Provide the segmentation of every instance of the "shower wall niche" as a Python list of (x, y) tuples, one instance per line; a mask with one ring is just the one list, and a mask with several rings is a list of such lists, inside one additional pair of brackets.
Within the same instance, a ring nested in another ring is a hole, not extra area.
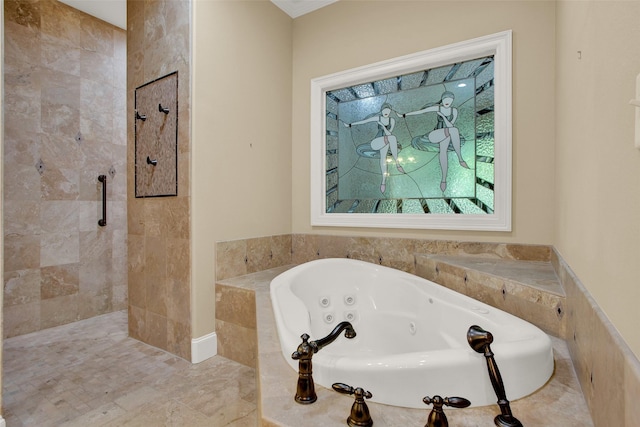
[(178, 87), (178, 73), (174, 72), (138, 87), (135, 91), (135, 196), (140, 197), (177, 196), (177, 169)]
[[(5, 1), (4, 81), (5, 85), (4, 168), (4, 337), (11, 337), (127, 308), (126, 122), (126, 32), (56, 1), (41, 0), (37, 2)], [(102, 187), (98, 180), (98, 175), (105, 175), (108, 182), (108, 225), (100, 228)]]

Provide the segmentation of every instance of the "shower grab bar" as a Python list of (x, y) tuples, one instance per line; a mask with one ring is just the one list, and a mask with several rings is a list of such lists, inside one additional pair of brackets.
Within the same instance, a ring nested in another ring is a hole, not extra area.
[(99, 181), (103, 184), (102, 191), (102, 217), (103, 218), (98, 221), (99, 226), (103, 227), (107, 225), (107, 210), (106, 206), (107, 198), (107, 184), (106, 175), (99, 175), (98, 180)]

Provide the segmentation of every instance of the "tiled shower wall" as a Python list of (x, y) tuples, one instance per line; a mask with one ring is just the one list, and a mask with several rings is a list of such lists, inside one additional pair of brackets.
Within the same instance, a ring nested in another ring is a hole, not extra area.
[[(190, 283), (191, 279), (189, 174), (190, 170), (190, 82), (190, 1), (159, 0), (155, 1), (127, 1), (128, 55), (127, 75), (128, 147), (128, 233), (129, 333), (132, 337), (175, 354), (187, 360), (191, 359)], [(134, 99), (135, 89), (175, 71), (178, 71), (178, 140), (177, 153), (178, 181), (177, 196), (135, 198), (135, 166)]]
[[(4, 0), (4, 49), (5, 114), (4, 181), (4, 337), (11, 337), (125, 308), (127, 302), (126, 194), (126, 32), (54, 0)], [(100, 227), (102, 188), (97, 179), (100, 174), (107, 175), (108, 201), (107, 227)]]

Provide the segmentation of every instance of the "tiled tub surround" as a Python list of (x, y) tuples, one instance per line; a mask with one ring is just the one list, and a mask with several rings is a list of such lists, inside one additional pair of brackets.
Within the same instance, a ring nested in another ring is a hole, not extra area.
[(552, 264), (544, 261), (505, 260), (476, 255), (472, 256), (426, 255), (416, 254), (416, 275), (427, 279), (500, 309), (530, 322), (549, 334), (565, 339), (566, 321), (564, 314), (565, 295)]
[[(475, 256), (460, 256), (416, 255), (417, 274), (532, 322), (545, 331), (566, 340), (574, 367), (596, 426), (640, 426), (640, 409), (636, 403), (640, 392), (640, 363), (557, 251), (553, 250), (549, 262), (504, 260)], [(610, 401), (604, 411), (599, 402)]]
[(243, 275), (289, 264), (298, 264), (321, 258), (352, 258), (379, 264), (415, 274), (415, 254), (460, 255), (479, 255), (499, 259), (522, 260), (550, 262), (551, 254), (551, 247), (542, 245), (528, 245), (411, 239), (403, 238), (357, 237), (321, 235), (294, 234), (262, 237), (216, 243), (216, 278), (219, 280)]
[[(566, 294), (566, 340), (576, 372), (593, 419), (596, 426), (640, 426), (640, 406), (638, 402), (640, 395), (640, 362), (632, 352), (613, 325), (593, 299), (586, 289), (557, 251), (553, 251), (551, 260)], [(603, 408), (602, 402), (607, 402)]]
[[(4, 337), (15, 336), (126, 308), (127, 303), (126, 190), (126, 32), (54, 0), (4, 0), (4, 7), (4, 167)], [(102, 187), (98, 181), (98, 175), (107, 175), (108, 224), (100, 228)]]
[[(225, 329), (217, 329), (220, 354), (235, 360), (234, 354), (238, 352), (245, 356), (256, 346), (250, 339), (256, 335), (262, 381), (269, 380), (286, 387), (285, 380), (281, 380), (271, 364), (282, 358), (274, 325), (268, 295), (268, 284), (271, 278), (288, 267), (261, 272), (265, 270), (325, 257), (350, 257), (375, 262), (427, 277), (435, 272), (434, 263), (440, 266), (434, 281), (496, 306), (534, 323), (550, 334), (566, 340), (566, 344), (559, 340), (554, 341), (556, 357), (571, 356), (565, 363), (573, 365), (595, 426), (640, 426), (640, 405), (633, 403), (640, 394), (640, 363), (560, 255), (554, 248), (545, 246), (401, 239), (306, 235), (285, 235), (217, 243), (216, 327), (224, 323)], [(236, 340), (225, 331), (243, 328), (244, 340)], [(322, 414), (325, 408), (317, 403), (310, 410), (311, 414)], [(534, 404), (540, 412), (546, 412), (543, 402)], [(242, 288), (242, 298), (230, 294)], [(555, 379), (562, 363), (557, 358)], [(233, 308), (220, 309), (228, 301)], [(257, 314), (250, 314), (256, 301)], [(322, 389), (321, 393), (338, 394)], [(563, 352), (566, 345), (569, 354)]]
[(242, 283), (242, 276), (234, 280), (233, 285), (226, 285), (222, 282), (216, 284), (215, 290), (216, 300), (216, 316), (217, 354), (253, 368), (257, 366), (256, 360), (257, 352), (257, 327), (255, 306), (256, 302), (255, 293), (252, 289), (234, 285), (238, 282)]
[[(216, 285), (216, 332), (218, 340), (218, 354), (254, 367), (252, 348), (256, 348), (251, 337), (255, 335), (255, 317), (240, 308), (248, 304), (252, 307), (253, 299), (251, 294), (232, 292), (219, 281), (222, 279), (231, 278), (290, 264), (299, 264), (316, 259), (333, 257), (358, 259), (383, 265), (416, 274), (415, 253), (433, 253), (455, 255), (468, 255), (481, 254), (499, 259), (549, 261), (550, 257), (550, 247), (535, 245), (513, 245), (497, 243), (485, 243), (442, 241), (429, 241), (414, 239), (397, 239), (308, 235), (278, 235), (217, 243), (216, 248), (216, 272), (218, 281)], [(229, 303), (231, 308), (224, 308)]]
[[(234, 289), (241, 294), (253, 294), (256, 306), (236, 309), (238, 316), (248, 315), (251, 310), (255, 311), (257, 346), (257, 379), (259, 416), (262, 426), (294, 426), (303, 424), (309, 426), (344, 425), (354, 399), (317, 385), (318, 401), (311, 405), (301, 405), (294, 402), (297, 375), (284, 360), (278, 338), (269, 292), (269, 286), (271, 279), (289, 267), (280, 267), (265, 271), (220, 281), (219, 286), (227, 288), (224, 292), (230, 292)], [(593, 426), (572, 365), (565, 342), (557, 338), (552, 338), (554, 347), (555, 369), (553, 377), (544, 387), (528, 397), (511, 402), (512, 410), (524, 425), (575, 426)], [(431, 408), (425, 405), (424, 410), (403, 408), (367, 402), (376, 426), (424, 425)], [(476, 408), (460, 409), (444, 409), (451, 425), (478, 426), (492, 425), (493, 418), (500, 412), (497, 405)]]

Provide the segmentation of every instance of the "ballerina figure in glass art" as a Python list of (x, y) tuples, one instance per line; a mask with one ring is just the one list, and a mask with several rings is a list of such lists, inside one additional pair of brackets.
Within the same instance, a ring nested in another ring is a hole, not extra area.
[(469, 167), (462, 157), (461, 152), (461, 139), (459, 130), (455, 125), (458, 115), (458, 109), (452, 106), (455, 97), (452, 92), (446, 91), (442, 94), (440, 102), (422, 109), (398, 115), (403, 117), (433, 112), (437, 112), (437, 120), (436, 125), (432, 131), (428, 134), (428, 140), (432, 143), (439, 144), (439, 160), (442, 173), (440, 188), (443, 193), (447, 187), (448, 159), (448, 153), (449, 145), (451, 144), (458, 158), (459, 165), (469, 170)]
[(378, 123), (378, 132), (370, 143), (371, 149), (379, 152), (379, 158), (380, 170), (382, 175), (382, 179), (380, 187), (380, 192), (384, 194), (386, 190), (386, 180), (388, 176), (387, 159), (388, 152), (390, 151), (395, 163), (397, 170), (403, 175), (405, 172), (398, 159), (398, 142), (396, 136), (392, 134), (394, 128), (396, 123), (395, 119), (391, 116), (392, 106), (386, 103), (382, 105), (380, 112), (365, 119), (348, 124), (344, 123), (346, 127), (350, 128), (355, 125), (359, 125), (372, 122)]

